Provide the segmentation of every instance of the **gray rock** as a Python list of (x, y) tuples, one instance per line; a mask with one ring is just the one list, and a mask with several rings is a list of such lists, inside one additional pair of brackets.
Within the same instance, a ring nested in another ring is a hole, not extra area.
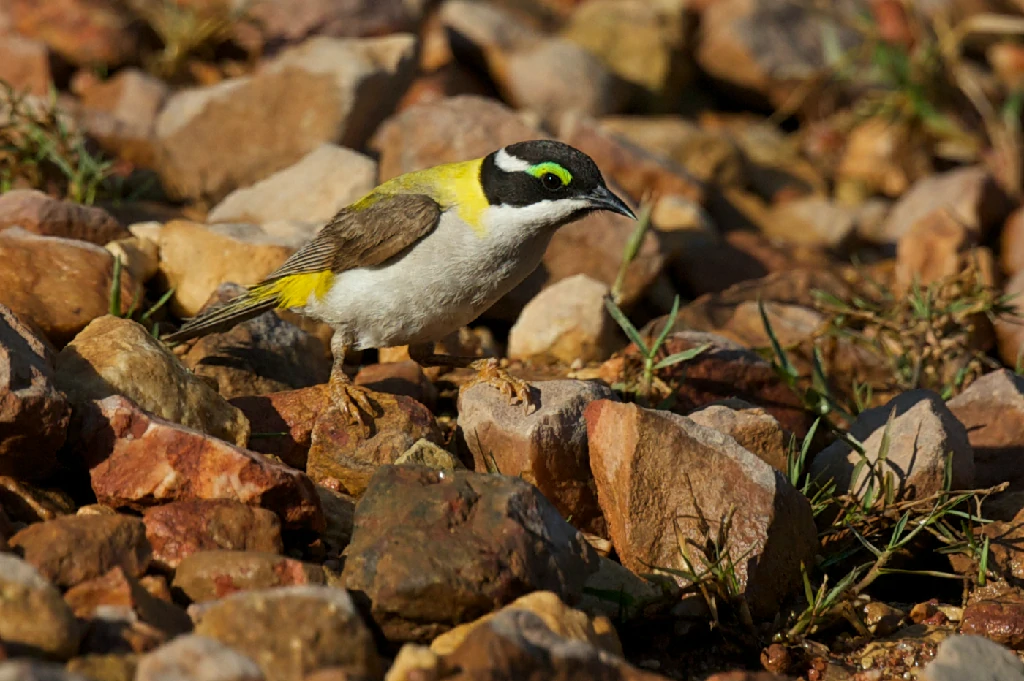
[(969, 635), (954, 635), (939, 643), (935, 658), (922, 670), (922, 681), (1024, 681), (1024, 663), (1009, 649), (981, 636)]
[(16, 660), (14, 661), (0, 662), (0, 681), (90, 681), (80, 674), (69, 672), (60, 664), (30, 660)]
[(264, 681), (265, 677), (259, 666), (250, 658), (210, 638), (198, 635), (183, 635), (142, 657), (139, 661), (136, 674), (136, 681)]

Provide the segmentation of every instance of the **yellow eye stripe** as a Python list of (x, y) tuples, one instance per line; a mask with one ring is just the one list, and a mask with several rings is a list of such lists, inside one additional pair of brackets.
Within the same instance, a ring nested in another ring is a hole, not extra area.
[(563, 186), (567, 186), (572, 180), (572, 176), (570, 172), (556, 162), (544, 162), (532, 166), (526, 171), (533, 176), (539, 178), (548, 173), (555, 174), (561, 181)]

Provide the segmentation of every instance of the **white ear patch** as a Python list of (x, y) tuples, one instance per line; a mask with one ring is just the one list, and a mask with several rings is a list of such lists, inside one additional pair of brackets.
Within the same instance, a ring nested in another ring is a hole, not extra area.
[(532, 166), (528, 162), (521, 159), (508, 153), (505, 148), (500, 148), (495, 155), (495, 164), (501, 170), (508, 173), (517, 172), (525, 172)]

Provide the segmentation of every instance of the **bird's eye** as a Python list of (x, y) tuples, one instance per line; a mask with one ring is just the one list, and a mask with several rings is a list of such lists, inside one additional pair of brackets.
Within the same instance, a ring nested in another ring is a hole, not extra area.
[(550, 191), (557, 191), (563, 188), (563, 184), (562, 179), (555, 174), (550, 172), (542, 174), (540, 178), (541, 182), (545, 188)]

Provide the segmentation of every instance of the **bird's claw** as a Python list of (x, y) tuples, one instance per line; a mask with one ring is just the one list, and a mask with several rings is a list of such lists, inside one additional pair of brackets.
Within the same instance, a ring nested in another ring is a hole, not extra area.
[(508, 398), (511, 404), (522, 403), (528, 415), (536, 410), (536, 405), (533, 401), (531, 386), (525, 381), (510, 374), (501, 367), (497, 359), (493, 358), (488, 358), (472, 362), (469, 366), (478, 373), (463, 385), (460, 392), (465, 390), (474, 385), (484, 383), (495, 388)]
[(351, 425), (360, 427), (367, 436), (372, 433), (373, 422), (378, 410), (376, 406), (369, 396), (367, 388), (356, 385), (348, 380), (332, 380), (330, 384), (330, 395), (335, 407), (343, 413)]

